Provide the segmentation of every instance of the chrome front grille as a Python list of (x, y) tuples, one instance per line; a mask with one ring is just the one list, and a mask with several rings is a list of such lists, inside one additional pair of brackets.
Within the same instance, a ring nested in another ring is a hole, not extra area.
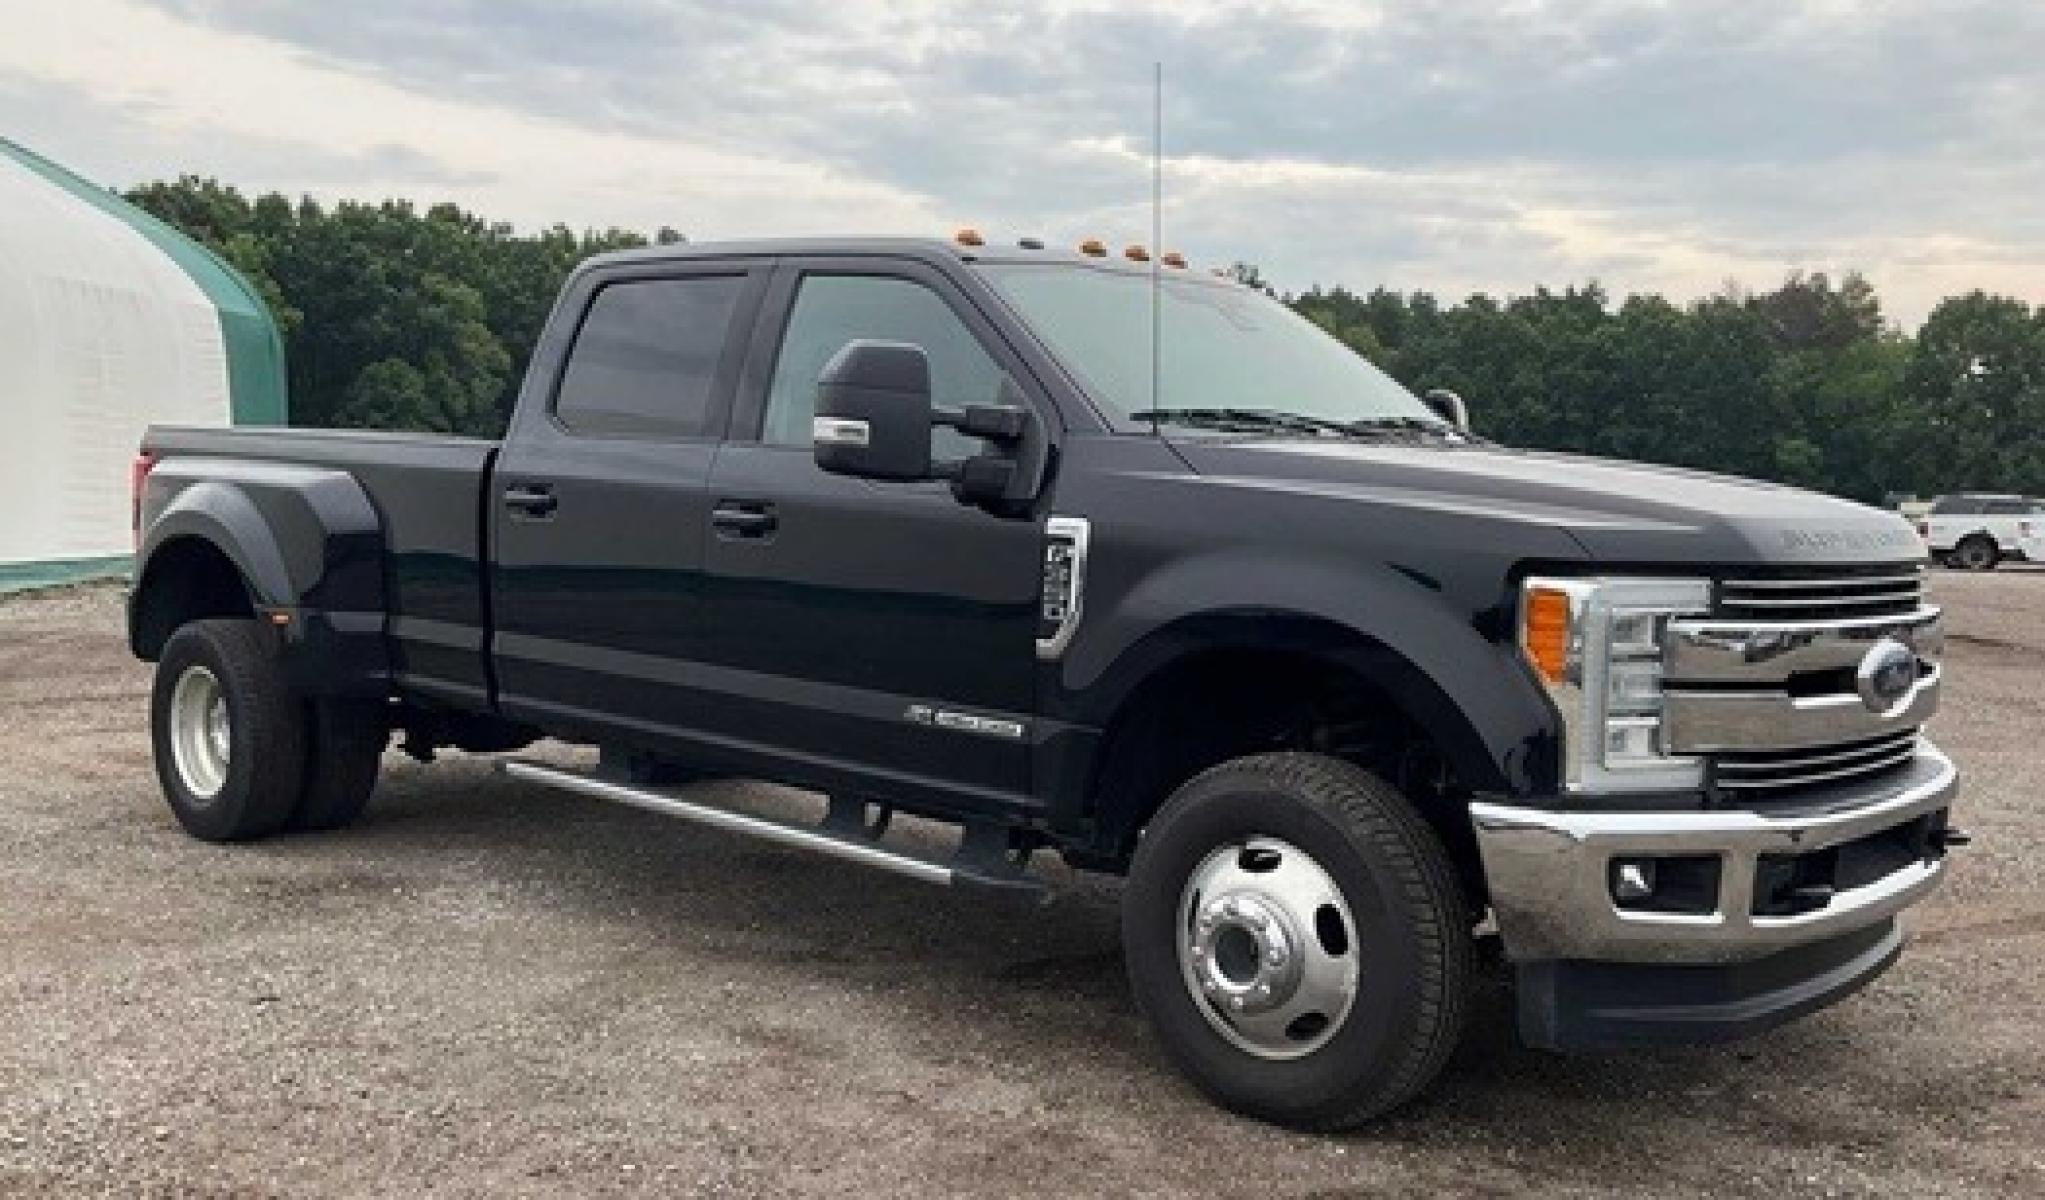
[[(1941, 612), (1924, 601), (1921, 567), (1895, 563), (1796, 571), (1747, 570), (1720, 580), (1710, 615), (1678, 615), (1665, 628), (1663, 738), (1665, 752), (1704, 758), (1712, 791), (1727, 801), (1788, 799), (1799, 790), (1853, 783), (1906, 767), (1919, 751), (1919, 731), (1937, 709), (1944, 635)], [(1882, 691), (1869, 671), (1898, 645), (1915, 654), (1917, 671), (1906, 687), (1885, 679)]]
[(1818, 621), (1910, 613), (1921, 607), (1924, 587), (1923, 568), (1918, 563), (1864, 568), (1831, 569), (1824, 572), (1773, 577), (1743, 576), (1719, 581), (1716, 615), (1764, 621)]
[(1711, 757), (1713, 785), (1723, 793), (1740, 796), (1757, 796), (1810, 786), (1843, 784), (1883, 774), (1908, 764), (1918, 751), (1919, 733), (1914, 727), (1904, 732), (1823, 747), (1784, 751), (1724, 752)]

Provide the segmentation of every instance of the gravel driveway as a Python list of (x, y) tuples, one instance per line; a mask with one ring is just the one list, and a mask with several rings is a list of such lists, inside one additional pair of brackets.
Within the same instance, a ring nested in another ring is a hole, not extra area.
[[(1857, 998), (1797, 1025), (1736, 1046), (1579, 1060), (1516, 1047), (1504, 971), (1488, 972), (1463, 1049), (1426, 1099), (1386, 1123), (1341, 1139), (1301, 1137), (1214, 1111), (1165, 1067), (1133, 1011), (1121, 978), (1113, 885), (1046, 868), (1059, 886), (1047, 908), (963, 895), (503, 780), (473, 757), (420, 766), (393, 754), (368, 819), (351, 831), (220, 849), (183, 837), (157, 794), (144, 731), (148, 671), (123, 652), (118, 588), (92, 587), (0, 599), (0, 1192), (584, 1194), (594, 1192), (1279, 1194), (2045, 1194), (2045, 632), (2045, 571), (1936, 577), (1952, 621), (1949, 686), (1935, 733), (1968, 772), (1959, 822), (1976, 834), (1943, 892), (1912, 919), (1913, 944), (1898, 967)], [(717, 783), (700, 792), (761, 811), (809, 807), (810, 797), (764, 785)]]

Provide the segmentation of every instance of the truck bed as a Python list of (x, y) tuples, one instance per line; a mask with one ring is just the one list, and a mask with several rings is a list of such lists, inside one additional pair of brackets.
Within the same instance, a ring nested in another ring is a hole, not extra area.
[(377, 512), (384, 537), (385, 579), (392, 664), (398, 686), (467, 705), (487, 705), (487, 620), (483, 488), (500, 444), (493, 440), (454, 436), (345, 430), (237, 429), (160, 426), (148, 430), (141, 449), (162, 459), (214, 458), (332, 468), (346, 472), (359, 483)]

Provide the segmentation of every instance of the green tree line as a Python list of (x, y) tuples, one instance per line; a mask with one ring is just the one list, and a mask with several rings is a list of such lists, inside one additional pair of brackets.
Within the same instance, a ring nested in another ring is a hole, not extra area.
[[(1771, 291), (1727, 290), (1683, 305), (1650, 293), (1615, 300), (1595, 283), (1504, 298), (1479, 294), (1448, 304), (1428, 292), (1317, 286), (1286, 301), (1416, 391), (1450, 387), (1469, 400), (1479, 432), (1508, 444), (1654, 461), (1772, 479), (1878, 502), (1891, 493), (1931, 494), (1962, 489), (2045, 491), (2045, 308), (1979, 292), (1944, 299), (1913, 335), (1885, 320), (1876, 291), (1864, 278), (1792, 275)], [(521, 376), (559, 285), (576, 263), (596, 252), (646, 244), (649, 238), (628, 230), (574, 231), (563, 225), (527, 235), (443, 203), (421, 211), (407, 202), (317, 204), (270, 193), (253, 199), (215, 181), (189, 177), (136, 187), (127, 198), (220, 252), (264, 293), (285, 334), (294, 424), (497, 434), (504, 428)], [(1237, 264), (1237, 278), (1264, 287), (1254, 267)], [(651, 240), (680, 240), (666, 227)]]

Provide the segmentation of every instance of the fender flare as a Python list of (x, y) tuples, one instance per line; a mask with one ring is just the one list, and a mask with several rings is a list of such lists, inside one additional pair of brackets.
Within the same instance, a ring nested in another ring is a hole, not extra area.
[(165, 549), (188, 541), (200, 541), (222, 554), (241, 576), (253, 607), (299, 614), (286, 633), (285, 653), (294, 672), (323, 690), (350, 690), (389, 673), (382, 635), (386, 601), (381, 520), (359, 482), (342, 470), (258, 461), (176, 457), (162, 462), (147, 479), (149, 498), (169, 494), (154, 511), (137, 553), (136, 585), (129, 603), (130, 644), (139, 644), (139, 615), (150, 597), (153, 575)]
[(1241, 547), (1176, 561), (1142, 579), (1106, 612), (1091, 612), (1057, 670), (1077, 722), (1100, 729), (1149, 680), (1190, 654), (1221, 647), (1326, 651), (1376, 685), (1417, 724), (1431, 732), (1468, 786), (1488, 794), (1531, 795), (1554, 788), (1561, 719), (1511, 651), (1482, 632), (1485, 623), (1505, 624), (1505, 597), (1485, 613), (1459, 613), (1438, 585), (1383, 564), (1305, 560), (1264, 547)]

